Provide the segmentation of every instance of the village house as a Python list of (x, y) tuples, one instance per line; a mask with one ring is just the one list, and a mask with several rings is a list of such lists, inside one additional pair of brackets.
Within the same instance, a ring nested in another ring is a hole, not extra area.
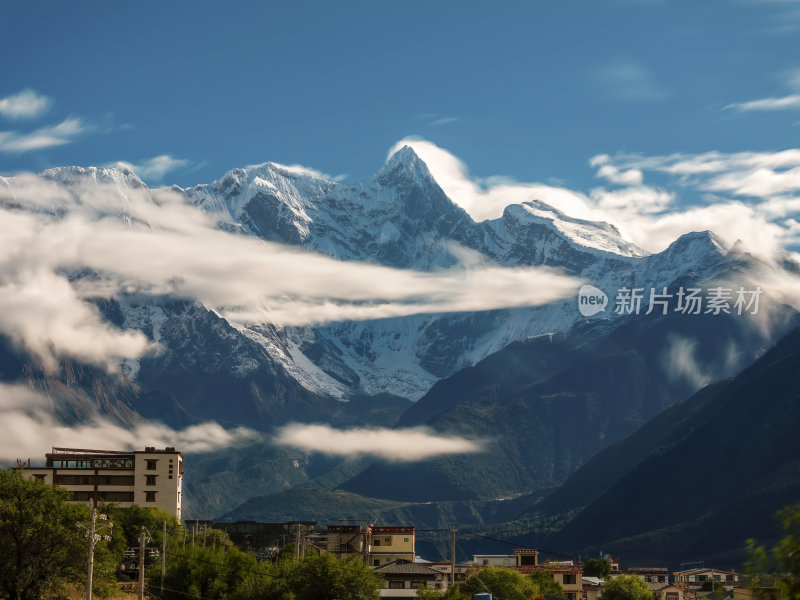
[(416, 596), (418, 589), (425, 588), (444, 592), (448, 585), (448, 578), (447, 574), (423, 564), (400, 559), (375, 568), (375, 572), (383, 576), (385, 580), (384, 586), (380, 591), (380, 597), (385, 598), (412, 598)]

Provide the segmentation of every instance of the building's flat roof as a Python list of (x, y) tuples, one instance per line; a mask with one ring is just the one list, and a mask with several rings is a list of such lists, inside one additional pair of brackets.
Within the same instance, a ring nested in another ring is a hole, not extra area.
[(695, 568), (682, 571), (678, 571), (673, 573), (675, 575), (680, 575), (695, 574), (709, 572), (729, 574), (733, 574), (738, 575), (739, 573), (734, 571), (730, 571), (714, 568)]
[(183, 456), (181, 452), (177, 451), (174, 447), (167, 447), (163, 449), (158, 449), (151, 447), (147, 447), (143, 450), (126, 451), (103, 449), (70, 448), (60, 447), (52, 447), (52, 451), (46, 454), (47, 457), (80, 456), (95, 456), (99, 455), (106, 456), (128, 456), (132, 457), (136, 454), (175, 454)]

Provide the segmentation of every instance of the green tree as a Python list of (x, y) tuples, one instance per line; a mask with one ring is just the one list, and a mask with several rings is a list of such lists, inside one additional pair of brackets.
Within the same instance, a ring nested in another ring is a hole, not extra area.
[(88, 520), (88, 507), (67, 503), (68, 492), (34, 480), (25, 480), (19, 470), (0, 470), (0, 597), (16, 600), (35, 600), (56, 592), (66, 580), (80, 580), (84, 573), (88, 558), (87, 543), (76, 526), (76, 522)]
[(553, 596), (566, 597), (562, 586), (555, 579), (551, 573), (545, 570), (536, 570), (528, 577), (536, 583), (539, 589), (539, 593), (543, 595), (551, 595)]
[(611, 572), (611, 565), (609, 560), (604, 558), (589, 558), (583, 566), (583, 572), (584, 576), (605, 579)]
[(653, 600), (653, 595), (644, 581), (633, 575), (622, 575), (606, 580), (602, 590), (601, 600)]
[(486, 567), (468, 577), (460, 586), (460, 591), (470, 598), (475, 594), (488, 592), (504, 600), (526, 600), (531, 597), (535, 597), (541, 594), (539, 586), (534, 580), (516, 571), (495, 567)]
[(309, 557), (297, 563), (291, 575), (290, 587), (298, 600), (377, 600), (384, 581), (382, 577), (374, 572), (362, 561), (356, 557), (350, 557), (339, 559), (329, 553)]
[[(244, 553), (231, 546), (207, 546), (183, 547), (182, 536), (180, 540), (174, 539), (167, 549), (164, 600), (184, 600), (189, 596), (212, 598), (228, 597), (248, 580), (253, 573), (258, 573), (261, 566), (252, 555)], [(147, 583), (151, 589), (160, 590), (160, 563), (151, 566), (147, 574)]]
[(756, 546), (753, 540), (748, 540), (748, 548), (749, 558), (746, 569), (751, 579), (751, 583), (754, 588), (779, 588), (781, 597), (793, 600), (800, 600), (800, 503), (785, 508), (778, 512), (778, 517), (782, 524), (784, 537), (778, 542), (776, 546), (769, 550), (762, 546)]

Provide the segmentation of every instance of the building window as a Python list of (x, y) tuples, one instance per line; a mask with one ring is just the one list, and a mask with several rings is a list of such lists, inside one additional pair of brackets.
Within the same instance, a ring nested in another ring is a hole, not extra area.
[(36, 481), (39, 481), (44, 482), (46, 477), (46, 475), (44, 474), (34, 474), (33, 477)]
[(156, 484), (156, 476), (154, 475), (146, 475), (146, 485), (149, 486), (155, 486)]
[(404, 582), (402, 581), (389, 581), (388, 589), (404, 589)]
[(133, 492), (123, 492), (114, 491), (110, 492), (99, 492), (100, 499), (106, 502), (133, 502), (134, 496)]
[(373, 545), (376, 546), (380, 546), (381, 544), (381, 540), (377, 538), (373, 541)]
[(392, 541), (391, 537), (385, 537), (384, 540), (385, 544), (391, 545), (391, 541)]
[(410, 584), (411, 589), (422, 589), (426, 588), (426, 582), (424, 581), (411, 581), (411, 586)]
[(157, 466), (157, 459), (148, 459), (144, 462), (146, 462), (146, 469), (149, 470), (156, 470)]
[(576, 600), (576, 593), (572, 592), (570, 593), (566, 593), (566, 596), (567, 600)]
[(373, 564), (373, 566), (380, 566), (380, 559), (374, 559)]
[(577, 580), (577, 578), (576, 574), (564, 574), (563, 576), (563, 580), (562, 580), (564, 585), (569, 585), (576, 584)]
[(146, 495), (146, 499), (145, 497), (146, 502), (155, 502), (156, 500), (156, 492), (154, 491), (146, 491), (145, 493)]
[(405, 543), (409, 542), (409, 538), (407, 537), (405, 537), (404, 540)]

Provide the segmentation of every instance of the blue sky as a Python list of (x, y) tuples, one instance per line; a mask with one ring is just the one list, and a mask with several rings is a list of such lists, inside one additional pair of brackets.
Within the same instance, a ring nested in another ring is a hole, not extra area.
[(22, 133), (50, 127), (70, 117), (80, 120), (81, 129), (60, 146), (0, 153), (0, 171), (5, 174), (66, 164), (104, 164), (120, 160), (138, 164), (163, 154), (182, 160), (161, 181), (186, 185), (215, 179), (231, 168), (269, 160), (307, 165), (357, 181), (378, 169), (390, 145), (409, 135), (419, 135), (455, 153), (478, 175), (505, 175), (528, 181), (560, 180), (579, 189), (591, 184), (594, 174), (587, 163), (595, 154), (770, 150), (795, 147), (799, 131), (800, 110), (742, 111), (723, 108), (734, 103), (793, 94), (792, 73), (800, 67), (800, 3), (789, 1), (626, 1), (600, 2), (403, 2), (169, 3), (31, 2), (5, 3), (0, 18), (1, 99), (29, 89), (50, 99), (49, 108), (35, 118), (0, 118), (0, 131)]

